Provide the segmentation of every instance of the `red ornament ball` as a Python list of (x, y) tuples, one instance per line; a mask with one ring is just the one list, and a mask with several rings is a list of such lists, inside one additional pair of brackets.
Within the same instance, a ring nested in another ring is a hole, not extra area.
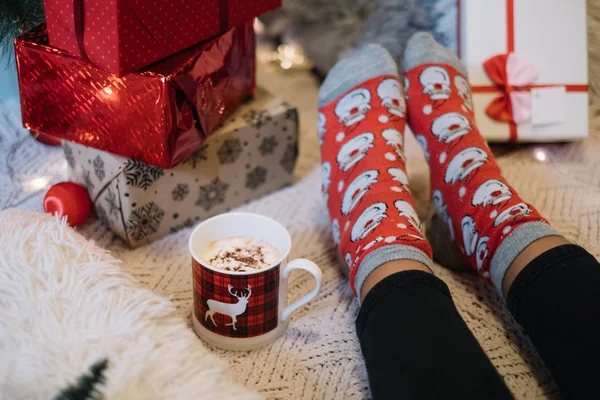
[(44, 199), (44, 207), (45, 211), (52, 214), (56, 214), (60, 217), (67, 216), (67, 223), (71, 226), (77, 226), (86, 221), (90, 213), (91, 203), (87, 190), (84, 186), (71, 182), (64, 182), (53, 185), (47, 192)]
[(30, 132), (32, 136), (33, 136), (35, 140), (49, 146), (60, 146), (61, 144), (61, 139), (54, 136), (42, 133), (38, 133)]

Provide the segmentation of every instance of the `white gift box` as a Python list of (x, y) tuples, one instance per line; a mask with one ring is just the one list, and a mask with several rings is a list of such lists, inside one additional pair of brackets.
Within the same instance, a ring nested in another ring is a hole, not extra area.
[[(588, 97), (586, 0), (457, 0), (459, 12), (459, 54), (469, 73), (477, 122), (482, 133), (490, 142), (505, 142), (509, 141), (532, 142), (564, 141), (585, 138), (588, 134)], [(508, 90), (490, 79), (483, 67), (485, 61), (496, 55), (514, 53), (512, 66), (509, 60), (507, 69), (518, 75), (520, 69), (528, 64), (537, 71), (537, 77), (515, 86), (514, 82), (507, 82)], [(513, 100), (516, 92), (524, 102), (510, 102), (515, 109), (509, 111), (519, 115), (517, 123), (502, 122), (491, 118), (486, 112), (488, 105), (496, 98), (504, 94)]]

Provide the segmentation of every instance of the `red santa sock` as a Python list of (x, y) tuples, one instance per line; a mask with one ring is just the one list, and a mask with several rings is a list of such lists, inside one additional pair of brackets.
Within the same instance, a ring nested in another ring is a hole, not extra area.
[(322, 158), (323, 191), (327, 201), (334, 240), (339, 246), (340, 254), (350, 270), (350, 283), (356, 294), (360, 294), (363, 283), (372, 271), (389, 261), (406, 259), (419, 261), (427, 266), (431, 266), (431, 248), (421, 233), (419, 219), (409, 190), (404, 159), (405, 101), (401, 82), (398, 77), (393, 59), (383, 48), (370, 44), (339, 63), (329, 74), (320, 92), (319, 101), (318, 129)]
[(543, 237), (557, 235), (532, 205), (523, 200), (504, 178), (485, 140), (480, 133), (474, 118), (470, 89), (463, 67), (457, 58), (440, 45), (428, 34), (420, 33), (412, 37), (408, 44), (405, 57), (408, 121), (411, 128), (424, 151), (430, 167), (431, 177), (432, 202), (437, 211), (436, 217), (445, 227), (447, 238), (453, 242), (459, 256), (464, 262), (474, 268), (501, 291), (505, 272), (516, 257), (526, 246)]

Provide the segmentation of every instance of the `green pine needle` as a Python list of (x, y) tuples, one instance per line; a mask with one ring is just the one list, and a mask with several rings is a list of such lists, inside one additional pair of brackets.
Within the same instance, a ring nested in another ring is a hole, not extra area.
[(12, 56), (13, 48), (13, 39), (25, 32), (45, 21), (43, 0), (0, 0), (0, 55), (8, 56)]
[(89, 373), (84, 374), (79, 377), (77, 383), (68, 387), (55, 397), (53, 400), (101, 400), (103, 396), (98, 386), (104, 385), (105, 381), (104, 371), (108, 368), (108, 359), (104, 359), (91, 365)]

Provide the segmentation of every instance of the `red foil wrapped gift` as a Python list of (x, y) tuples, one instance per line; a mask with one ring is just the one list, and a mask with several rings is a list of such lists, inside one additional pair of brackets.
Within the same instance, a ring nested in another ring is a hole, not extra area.
[(50, 42), (52, 46), (87, 59), (92, 63), (120, 76), (140, 69), (177, 52), (227, 31), (234, 26), (252, 21), (254, 17), (281, 6), (281, 0), (76, 0), (45, 0), (45, 10)]
[(168, 58), (139, 73), (130, 74), (120, 78), (85, 61), (48, 45), (48, 37), (43, 29), (37, 29), (15, 40), (22, 113), (24, 126), (32, 131), (47, 134), (98, 149), (139, 160), (163, 168), (170, 168), (185, 160), (243, 101), (253, 95), (255, 84), (255, 36), (252, 23), (247, 23), (234, 28), (223, 35), (195, 46)]

